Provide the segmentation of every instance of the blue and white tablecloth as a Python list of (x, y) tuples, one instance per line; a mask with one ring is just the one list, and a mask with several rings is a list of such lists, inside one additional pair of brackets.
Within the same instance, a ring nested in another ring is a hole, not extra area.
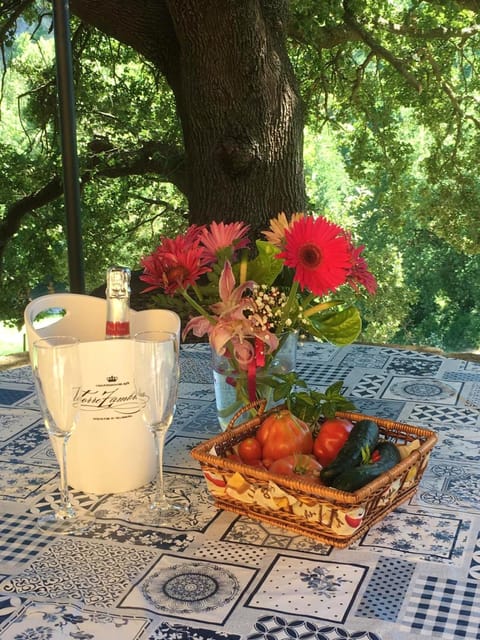
[(97, 639), (101, 640), (312, 639), (412, 640), (420, 637), (477, 640), (480, 636), (480, 418), (480, 365), (415, 351), (354, 345), (340, 349), (308, 342), (299, 348), (297, 372), (320, 390), (337, 380), (344, 380), (344, 393), (353, 400), (359, 412), (435, 429), (440, 437), (415, 498), (384, 519), (348, 549), (339, 550), (231, 513), (215, 511), (198, 465), (188, 453), (196, 444), (219, 433), (207, 345), (182, 346), (180, 400), (166, 447), (166, 479), (168, 492), (189, 505), (191, 510), (176, 521), (174, 528), (150, 528), (127, 519), (134, 507), (151, 492), (151, 487), (124, 494), (97, 496), (75, 492), (75, 500), (97, 513), (95, 524), (82, 536), (55, 537), (38, 532), (33, 518), (58, 498), (58, 465), (39, 414), (29, 366), (0, 373), (0, 637), (5, 640)]

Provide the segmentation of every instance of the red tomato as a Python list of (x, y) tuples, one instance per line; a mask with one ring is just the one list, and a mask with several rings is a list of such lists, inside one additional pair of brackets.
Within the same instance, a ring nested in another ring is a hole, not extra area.
[(263, 462), (267, 467), (275, 460), (296, 453), (311, 454), (313, 447), (313, 438), (310, 430), (307, 424), (296, 417), (285, 408), (266, 417), (256, 434), (256, 437), (262, 446), (263, 454)]
[(313, 449), (314, 454), (322, 466), (326, 466), (335, 459), (341, 449), (348, 439), (350, 432), (353, 427), (353, 423), (345, 418), (336, 417), (331, 419), (326, 419), (322, 424), (314, 442)]
[(305, 478), (312, 479), (318, 479), (321, 471), (322, 467), (314, 455), (302, 454), (294, 454), (292, 455), (275, 460), (269, 467), (269, 472), (277, 473), (288, 476), (297, 475), (305, 476)]
[(243, 462), (239, 455), (235, 454), (236, 453), (231, 453), (226, 456), (228, 460), (241, 464), (243, 464)]
[(249, 466), (262, 470), (267, 471), (267, 469), (265, 465), (263, 464), (262, 460), (255, 460), (251, 462), (250, 461)]
[(238, 454), (244, 463), (252, 465), (251, 464), (261, 460), (262, 456), (262, 447), (260, 443), (256, 437), (248, 437), (240, 442), (238, 446)]

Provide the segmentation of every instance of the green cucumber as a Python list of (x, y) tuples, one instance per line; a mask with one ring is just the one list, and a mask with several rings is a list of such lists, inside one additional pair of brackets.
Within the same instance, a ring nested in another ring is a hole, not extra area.
[(368, 419), (364, 419), (356, 422), (350, 433), (348, 439), (339, 452), (334, 460), (328, 465), (324, 467), (320, 473), (320, 478), (325, 484), (330, 485), (332, 480), (346, 470), (359, 465), (364, 460), (370, 458), (370, 455), (377, 443), (379, 434), (378, 425), (373, 421)]
[(354, 491), (364, 486), (397, 464), (401, 458), (399, 451), (393, 442), (383, 441), (376, 446), (376, 450), (380, 456), (379, 460), (373, 463), (364, 464), (353, 468), (348, 469), (334, 478), (330, 485), (333, 488), (349, 492)]

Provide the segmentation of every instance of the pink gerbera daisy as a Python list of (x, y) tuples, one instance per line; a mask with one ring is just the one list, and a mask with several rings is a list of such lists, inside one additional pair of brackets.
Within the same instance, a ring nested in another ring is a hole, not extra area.
[(225, 258), (231, 260), (233, 257), (234, 252), (249, 245), (249, 239), (247, 235), (250, 227), (242, 222), (222, 223), (212, 222), (208, 228), (204, 228), (200, 236), (202, 244), (205, 250), (205, 259), (209, 262), (217, 261), (218, 257), (223, 254)]
[(335, 291), (338, 287), (345, 283), (352, 267), (350, 245), (342, 228), (322, 217), (305, 216), (292, 224), (285, 232), (285, 249), (276, 256), (284, 261), (285, 265), (295, 269), (294, 280), (298, 282), (302, 289), (309, 289), (314, 295), (319, 296)]

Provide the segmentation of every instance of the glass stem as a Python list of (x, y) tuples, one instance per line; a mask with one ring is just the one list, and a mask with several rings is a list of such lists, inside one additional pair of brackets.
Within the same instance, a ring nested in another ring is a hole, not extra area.
[(68, 516), (72, 510), (69, 488), (68, 488), (67, 465), (67, 444), (69, 439), (68, 435), (62, 437), (61, 457), (60, 464), (60, 481), (61, 503), (61, 509), (64, 515)]
[(152, 507), (161, 507), (166, 504), (167, 501), (164, 490), (163, 462), (164, 444), (166, 433), (166, 429), (155, 429), (154, 432), (155, 451), (157, 466), (156, 488)]

